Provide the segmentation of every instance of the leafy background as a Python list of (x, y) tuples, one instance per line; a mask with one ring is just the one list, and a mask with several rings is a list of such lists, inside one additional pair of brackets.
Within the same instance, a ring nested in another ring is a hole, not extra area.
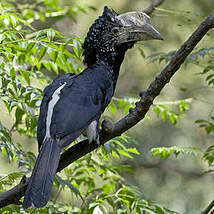
[[(122, 136), (111, 141), (96, 151), (89, 154), (72, 164), (56, 176), (51, 200), (46, 207), (38, 210), (31, 210), (23, 211), (22, 206), (12, 205), (0, 209), (1, 213), (134, 213), (197, 213), (205, 208), (213, 198), (213, 165), (214, 155), (213, 134), (214, 130), (213, 95), (214, 74), (213, 53), (213, 31), (211, 31), (187, 59), (182, 67), (155, 102), (144, 122), (139, 124)], [(151, 1), (118, 1), (86, 1), (47, 0), (41, 1), (20, 0), (16, 1), (1, 1), (0, 6), (0, 125), (0, 192), (5, 192), (18, 183), (23, 175), (30, 175), (33, 166), (37, 155), (36, 134), (37, 123), (43, 88), (58, 75), (68, 72), (79, 73), (83, 70), (81, 45), (89, 27), (102, 12), (104, 5), (108, 5), (120, 13), (133, 10), (141, 10), (149, 5)], [(166, 0), (152, 15), (153, 24), (165, 38), (164, 42), (153, 41), (141, 42), (128, 52), (122, 67), (115, 96), (103, 117), (115, 121), (124, 116), (137, 100), (139, 91), (147, 86), (170, 60), (175, 52), (206, 16), (212, 13), (212, 0), (195, 0), (174, 2)]]

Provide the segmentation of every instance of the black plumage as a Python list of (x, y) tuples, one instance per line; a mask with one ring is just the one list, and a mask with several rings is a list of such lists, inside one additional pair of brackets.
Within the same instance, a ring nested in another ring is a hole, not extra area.
[[(72, 74), (66, 74), (57, 78), (48, 86), (44, 89), (44, 95), (40, 109), (40, 114), (38, 124), (37, 135), (40, 152), (30, 179), (25, 195), (23, 206), (25, 209), (32, 206), (37, 207), (45, 206), (48, 201), (59, 160), (62, 148), (68, 145), (85, 131), (90, 141), (94, 141), (99, 143), (99, 138), (98, 123), (101, 115), (110, 102), (115, 90), (116, 84), (118, 78), (120, 66), (124, 58), (125, 52), (134, 45), (135, 41), (149, 39), (145, 35), (145, 30), (139, 33), (139, 28), (147, 23), (144, 19), (148, 19), (148, 17), (142, 13), (137, 14), (137, 20), (143, 23), (136, 23), (133, 14), (121, 17), (115, 12), (105, 6), (103, 13), (90, 28), (84, 43), (83, 48), (84, 61), (87, 67), (83, 72), (78, 75)], [(157, 36), (160, 40), (160, 34), (156, 30)], [(130, 25), (130, 18), (134, 20)], [(151, 39), (155, 39), (151, 35)]]

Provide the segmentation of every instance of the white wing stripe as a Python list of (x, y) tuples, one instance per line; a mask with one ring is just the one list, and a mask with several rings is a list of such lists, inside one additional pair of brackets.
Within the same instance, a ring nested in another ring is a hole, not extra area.
[(59, 96), (61, 91), (66, 84), (66, 81), (65, 83), (55, 90), (55, 91), (52, 96), (52, 98), (49, 103), (48, 105), (48, 109), (46, 121), (46, 134), (45, 139), (49, 137), (50, 137), (50, 130), (51, 122), (52, 118), (53, 110), (56, 104), (60, 98), (60, 96)]

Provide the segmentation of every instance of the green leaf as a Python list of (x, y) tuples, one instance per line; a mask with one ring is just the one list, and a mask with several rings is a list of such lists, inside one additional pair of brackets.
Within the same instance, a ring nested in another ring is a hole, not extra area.
[(25, 20), (18, 17), (17, 16), (17, 20), (20, 20), (18, 21), (28, 26), (31, 30), (35, 30), (35, 28), (33, 28), (29, 22)]
[(122, 155), (132, 159), (134, 158), (127, 152), (123, 150), (118, 150), (118, 152)]
[(6, 147), (3, 147), (2, 152), (2, 153), (5, 157), (8, 153), (8, 152)]
[(195, 123), (207, 123), (209, 121), (203, 120), (196, 120)]
[(73, 48), (75, 53), (77, 57), (80, 57), (80, 45), (77, 39), (74, 39), (73, 42), (74, 48)]
[(206, 66), (201, 74), (204, 74), (212, 70), (214, 70), (214, 66), (207, 66), (207, 68)]
[(10, 18), (10, 21), (13, 27), (15, 28), (17, 24), (17, 19), (12, 15), (8, 18)]
[(18, 155), (17, 156), (15, 152), (13, 152), (13, 159), (12, 157), (14, 164), (16, 164), (19, 158)]
[(214, 74), (210, 74), (212, 75), (208, 75), (206, 78), (206, 81), (211, 80), (209, 79), (214, 78)]
[(128, 148), (128, 150), (127, 148), (128, 152), (139, 155), (140, 154), (138, 150), (135, 148)]
[(56, 177), (60, 184), (64, 187), (65, 186), (69, 187), (69, 189), (73, 191), (73, 192), (79, 196), (80, 196), (81, 199), (84, 200), (80, 192), (76, 187), (66, 180), (63, 179), (57, 175)]
[(30, 81), (29, 72), (25, 70), (20, 69), (19, 71), (22, 76), (27, 83), (29, 85), (30, 85)]
[(58, 51), (53, 51), (48, 54), (52, 57), (54, 63), (56, 63), (56, 60), (58, 55)]
[(166, 121), (168, 116), (167, 115), (167, 111), (165, 110), (164, 109), (161, 113), (161, 115), (162, 119)]
[(13, 67), (10, 71), (10, 73), (11, 79), (15, 79), (16, 75), (16, 72), (14, 68)]
[(175, 115), (174, 114), (170, 114), (169, 117), (170, 120), (172, 124), (176, 124), (177, 119)]
[(22, 177), (24, 173), (22, 172), (15, 172), (8, 174), (9, 181), (10, 180), (13, 182), (18, 179)]
[(31, 51), (31, 49), (35, 46), (35, 42), (30, 42), (27, 46), (26, 51), (27, 53)]
[(4, 61), (4, 59), (1, 55), (0, 58), (0, 67)]
[(179, 89), (183, 92), (187, 92), (188, 89), (183, 87), (182, 87)]
[(55, 31), (51, 29), (48, 29), (47, 32), (47, 36), (49, 40), (50, 43), (54, 38), (55, 36)]
[(172, 147), (160, 147), (151, 149), (152, 155), (155, 156), (159, 155), (160, 157), (160, 159), (165, 159), (169, 157), (172, 153), (177, 157), (180, 153), (186, 154), (190, 154), (197, 155), (202, 154), (201, 150), (197, 148), (193, 147), (180, 147), (174, 146)]
[(89, 209), (94, 208), (98, 205), (100, 204), (97, 202), (93, 202), (89, 204)]
[(6, 36), (5, 38), (5, 34), (0, 34), (0, 43), (5, 40)]
[(161, 111), (159, 107), (157, 106), (156, 105), (153, 109), (157, 116), (159, 116)]
[(15, 114), (16, 120), (16, 124), (19, 124), (22, 120), (22, 118), (25, 113), (25, 111), (24, 111), (19, 107), (17, 107)]
[(41, 60), (44, 56), (47, 50), (47, 48), (43, 46), (42, 48), (41, 46), (41, 48), (38, 55), (38, 61), (42, 61)]
[(213, 145), (209, 147), (208, 148), (205, 152), (203, 158), (208, 161), (209, 165), (211, 166), (213, 164), (214, 160), (214, 145)]

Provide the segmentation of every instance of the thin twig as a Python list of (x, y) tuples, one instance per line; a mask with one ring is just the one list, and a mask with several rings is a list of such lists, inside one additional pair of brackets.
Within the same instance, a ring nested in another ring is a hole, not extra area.
[(12, 126), (10, 130), (10, 132), (16, 131), (16, 127), (17, 123), (15, 122)]

